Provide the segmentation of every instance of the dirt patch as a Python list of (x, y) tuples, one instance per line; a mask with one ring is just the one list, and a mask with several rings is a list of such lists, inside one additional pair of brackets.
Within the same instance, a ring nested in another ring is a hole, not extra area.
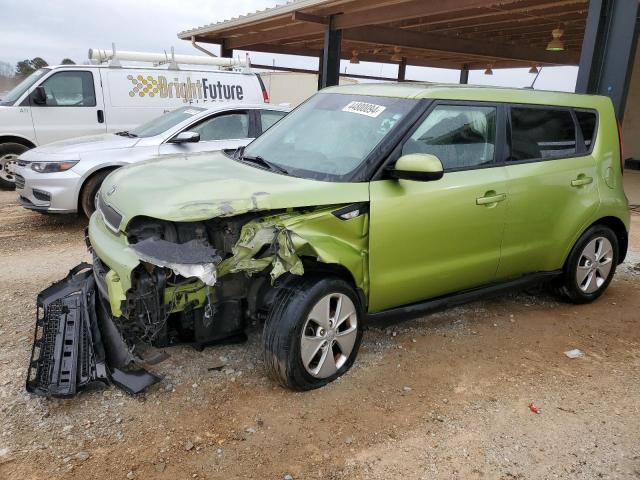
[[(359, 359), (350, 374), (321, 390), (305, 393), (290, 393), (265, 378), (260, 359), (260, 328), (253, 325), (246, 345), (209, 348), (201, 352), (182, 347), (167, 349), (172, 356), (154, 369), (165, 378), (147, 393), (133, 398), (114, 388), (89, 390), (70, 400), (46, 400), (28, 395), (23, 386), (33, 331), (35, 294), (86, 258), (82, 218), (45, 216), (25, 211), (15, 204), (13, 193), (0, 192), (0, 260), (3, 274), (0, 279), (0, 470), (1, 479), (238, 478), (281, 479), (290, 474), (295, 479), (433, 479), (639, 478), (640, 474), (640, 332), (638, 328), (640, 305), (640, 221), (634, 216), (631, 254), (602, 299), (588, 306), (566, 305), (542, 291), (519, 292), (387, 327), (376, 325), (366, 331)], [(575, 348), (585, 351), (584, 358), (568, 359), (562, 352)], [(531, 403), (540, 410), (537, 415), (527, 406)]]

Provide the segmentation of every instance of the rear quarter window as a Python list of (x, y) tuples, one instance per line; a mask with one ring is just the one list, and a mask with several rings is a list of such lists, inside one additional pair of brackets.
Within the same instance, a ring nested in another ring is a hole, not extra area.
[(511, 161), (520, 161), (568, 157), (576, 154), (576, 130), (572, 115), (569, 110), (546, 108), (520, 107), (511, 107)]
[(591, 151), (596, 134), (597, 117), (595, 112), (589, 111), (576, 110), (575, 114), (583, 136), (585, 151), (589, 152)]

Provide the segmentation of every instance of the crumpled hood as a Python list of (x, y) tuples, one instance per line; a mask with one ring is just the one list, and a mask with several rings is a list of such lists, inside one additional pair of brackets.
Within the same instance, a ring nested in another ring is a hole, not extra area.
[(47, 156), (55, 159), (60, 158), (70, 160), (79, 159), (82, 154), (102, 150), (106, 150), (128, 148), (135, 146), (140, 139), (138, 138), (129, 138), (109, 133), (105, 134), (78, 137), (51, 143), (38, 147), (20, 156), (26, 160), (44, 160)]
[(122, 228), (135, 216), (145, 216), (172, 221), (195, 221), (240, 214), (252, 211), (338, 204), (368, 201), (369, 197), (368, 183), (335, 183), (303, 179), (276, 173), (236, 161), (219, 152), (190, 155), (170, 156), (126, 166), (115, 171), (106, 178), (100, 191), (107, 203), (123, 215)]

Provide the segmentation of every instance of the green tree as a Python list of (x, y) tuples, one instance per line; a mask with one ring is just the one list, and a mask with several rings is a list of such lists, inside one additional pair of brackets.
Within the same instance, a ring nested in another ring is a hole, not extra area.
[(48, 66), (48, 64), (45, 60), (40, 57), (36, 57), (30, 60), (28, 59), (21, 61), (16, 64), (16, 75), (29, 75), (38, 69)]
[(75, 65), (76, 63), (72, 60), (68, 58), (64, 58), (61, 62), (61, 65)]

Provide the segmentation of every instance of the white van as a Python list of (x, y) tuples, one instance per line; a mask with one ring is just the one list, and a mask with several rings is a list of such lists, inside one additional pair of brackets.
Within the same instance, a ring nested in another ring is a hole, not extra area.
[(117, 67), (104, 65), (63, 65), (43, 68), (33, 73), (0, 100), (0, 187), (13, 189), (15, 178), (10, 169), (21, 153), (31, 148), (59, 140), (86, 135), (129, 130), (166, 112), (188, 104), (206, 105), (225, 103), (261, 103), (269, 101), (267, 92), (258, 74), (249, 72), (215, 71), (138, 67)]

